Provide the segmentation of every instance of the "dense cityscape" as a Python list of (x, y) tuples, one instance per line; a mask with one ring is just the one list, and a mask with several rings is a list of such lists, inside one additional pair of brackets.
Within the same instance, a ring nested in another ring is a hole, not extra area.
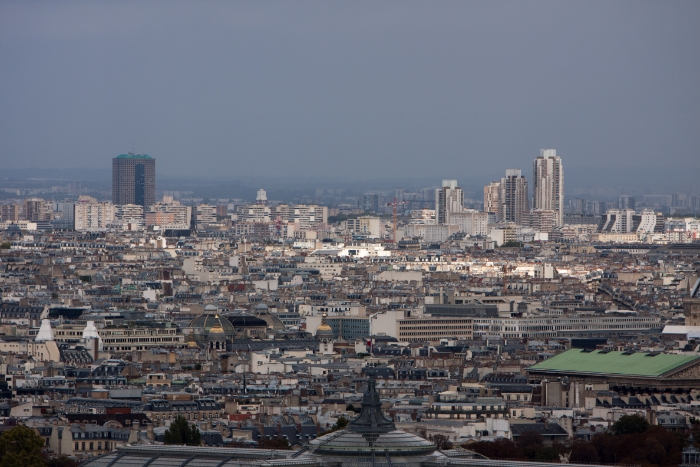
[(0, 12), (0, 467), (700, 467), (700, 1), (567, 0), (290, 0), (2, 1)]
[[(169, 455), (202, 458), (203, 464), (273, 462), (277, 465), (377, 464), (373, 446), (382, 446), (382, 465), (496, 465), (487, 459), (510, 458), (542, 462), (692, 465), (696, 451), (684, 447), (700, 416), (700, 257), (698, 193), (617, 198), (617, 202), (566, 197), (563, 161), (553, 149), (543, 149), (533, 162), (531, 179), (520, 169), (506, 169), (504, 177), (483, 187), (483, 200), (466, 198), (457, 180), (443, 179), (440, 187), (348, 194), (318, 188), (316, 198), (337, 197), (327, 205), (270, 200), (261, 188), (252, 200), (186, 198), (176, 191), (157, 192), (156, 158), (127, 152), (112, 159), (111, 201), (83, 194), (77, 182), (51, 187), (50, 199), (37, 188), (22, 187), (20, 180), (4, 180), (14, 197), (2, 201), (0, 344), (3, 431), (26, 427), (38, 434), (48, 460), (104, 466), (133, 457), (144, 465)], [(618, 453), (620, 444), (648, 432), (658, 442), (654, 449)], [(188, 449), (172, 455), (171, 444), (204, 445), (223, 451)], [(620, 435), (618, 444), (602, 441)]]

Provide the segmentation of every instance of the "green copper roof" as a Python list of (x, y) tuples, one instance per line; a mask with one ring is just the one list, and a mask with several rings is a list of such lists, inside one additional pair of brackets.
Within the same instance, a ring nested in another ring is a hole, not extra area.
[(130, 153), (128, 154), (122, 154), (116, 157), (118, 159), (152, 159), (152, 157), (148, 155), (144, 154), (134, 154)]
[(528, 370), (534, 370), (557, 371), (569, 373), (576, 372), (584, 373), (625, 375), (634, 376), (657, 377), (691, 362), (696, 361), (700, 362), (700, 357), (674, 354), (659, 354), (652, 356), (645, 352), (638, 352), (628, 355), (623, 354), (623, 352), (614, 352), (602, 353), (598, 349), (588, 353), (580, 349), (571, 349), (528, 368)]

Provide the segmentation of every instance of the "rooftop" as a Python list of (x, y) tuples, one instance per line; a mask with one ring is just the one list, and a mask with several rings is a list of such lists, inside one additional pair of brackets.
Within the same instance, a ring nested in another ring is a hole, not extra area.
[(528, 370), (537, 370), (602, 374), (609, 374), (650, 377), (658, 377), (692, 362), (700, 362), (700, 357), (694, 356), (671, 354), (660, 354), (652, 355), (642, 352), (615, 352), (595, 351), (589, 352), (579, 349), (571, 349), (567, 351), (528, 368)]
[(130, 153), (126, 154), (122, 154), (116, 157), (116, 159), (154, 159), (150, 156), (145, 154), (137, 154)]

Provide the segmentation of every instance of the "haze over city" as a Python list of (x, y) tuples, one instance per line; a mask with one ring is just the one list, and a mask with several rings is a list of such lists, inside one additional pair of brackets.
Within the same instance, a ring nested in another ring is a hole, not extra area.
[(646, 184), (688, 188), (700, 173), (700, 84), (699, 28), (700, 6), (697, 2), (230, 2), (3, 2), (0, 7), (0, 160), (5, 174), (26, 174), (15, 169), (99, 169), (109, 176), (109, 159), (133, 149), (159, 159), (159, 176), (228, 179), (265, 178), (290, 184), (290, 178), (356, 182), (456, 177), (477, 187), (501, 176), (504, 167), (518, 167), (527, 171), (541, 148), (554, 147), (566, 162), (568, 181), (582, 186), (619, 181), (627, 176)]

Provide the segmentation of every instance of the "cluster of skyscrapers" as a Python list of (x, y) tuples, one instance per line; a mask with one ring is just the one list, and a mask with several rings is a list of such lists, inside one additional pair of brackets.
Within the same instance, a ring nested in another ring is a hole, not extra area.
[(530, 225), (534, 223), (539, 227), (551, 225), (558, 227), (564, 225), (564, 174), (562, 161), (554, 149), (542, 149), (540, 156), (533, 161), (533, 192), (530, 198), (527, 180), (520, 169), (507, 169), (504, 177), (499, 180), (490, 183), (484, 187), (484, 211), (490, 213), (500, 222), (510, 222), (520, 225)]

